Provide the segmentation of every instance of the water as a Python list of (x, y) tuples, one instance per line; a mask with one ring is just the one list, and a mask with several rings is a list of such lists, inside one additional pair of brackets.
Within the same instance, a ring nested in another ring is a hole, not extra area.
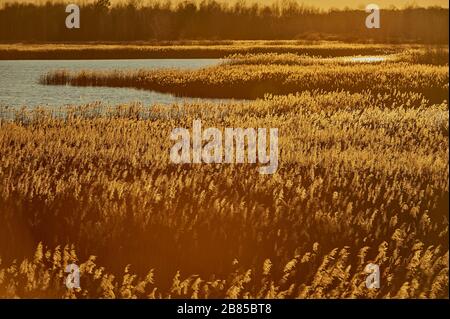
[(142, 90), (130, 88), (86, 87), (42, 85), (38, 83), (39, 77), (49, 71), (59, 69), (79, 70), (86, 69), (96, 70), (154, 68), (200, 68), (214, 65), (219, 63), (221, 59), (144, 59), (142, 60), (28, 60), (0, 61), (0, 105), (19, 107), (78, 105), (99, 101), (109, 105), (114, 105), (133, 102), (141, 102), (145, 105), (156, 103), (170, 104), (185, 101), (200, 100), (195, 99), (176, 97), (170, 94)]
[(362, 63), (371, 63), (384, 62), (392, 59), (392, 57), (384, 56), (358, 56), (354, 57), (343, 57), (340, 59), (347, 62)]
[[(189, 101), (207, 100), (212, 101), (227, 101), (221, 100), (178, 97), (171, 94), (130, 88), (84, 87), (57, 85), (42, 85), (38, 83), (40, 76), (50, 71), (57, 69), (81, 70), (85, 69), (96, 70), (107, 70), (116, 69), (121, 70), (145, 68), (149, 69), (166, 68), (201, 68), (218, 64), (221, 59), (152, 59), (130, 60), (124, 59), (122, 60), (22, 60), (0, 61), (0, 105), (17, 107), (24, 106), (32, 107), (39, 106), (52, 106), (77, 105), (100, 101), (107, 105), (114, 105), (135, 102), (140, 102), (146, 105), (157, 103), (168, 104)], [(356, 57), (340, 57), (336, 59), (358, 63), (358, 62), (373, 63), (387, 60), (387, 56), (360, 56)]]

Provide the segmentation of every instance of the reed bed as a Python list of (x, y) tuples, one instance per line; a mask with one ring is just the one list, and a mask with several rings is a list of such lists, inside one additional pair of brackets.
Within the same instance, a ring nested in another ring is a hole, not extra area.
[[(330, 91), (342, 90), (353, 92), (361, 92), (369, 89), (375, 94), (384, 94), (395, 90), (405, 92), (420, 93), (433, 102), (438, 103), (448, 99), (448, 89), (449, 75), (447, 66), (439, 66), (401, 62), (393, 63), (389, 62), (379, 63), (350, 63), (338, 60), (325, 63), (319, 61), (314, 62), (307, 58), (299, 56), (270, 54), (268, 55), (240, 57), (237, 59), (219, 65), (196, 70), (185, 70), (171, 69), (123, 71), (119, 70), (105, 71), (78, 71), (56, 70), (43, 75), (40, 80), (41, 84), (60, 85), (126, 87), (131, 87), (169, 93), (179, 96), (197, 97), (253, 99), (262, 97), (266, 94), (284, 95), (304, 91), (319, 89)], [(308, 61), (309, 65), (305, 66), (303, 61)], [(270, 64), (263, 62), (271, 60)]]
[(123, 44), (111, 43), (81, 43), (75, 44), (71, 43), (23, 44), (0, 44), (0, 60), (31, 59), (123, 59), (177, 58), (223, 58), (232, 54), (283, 53), (305, 54), (324, 57), (346, 56), (353, 55), (375, 55), (395, 53), (401, 48), (410, 48), (415, 46), (408, 45), (400, 46), (377, 44), (355, 44), (338, 42), (316, 41), (311, 42), (299, 41), (181, 41), (159, 42), (132, 42)]
[(354, 65), (356, 61), (363, 63), (377, 64), (386, 63), (407, 62), (411, 64), (440, 65), (448, 65), (449, 59), (449, 53), (448, 48), (437, 46), (421, 47), (400, 50), (399, 47), (397, 53), (382, 55), (373, 55), (365, 56), (361, 55), (345, 56), (329, 57), (311, 56), (307, 54), (300, 55), (293, 53), (288, 53), (282, 54), (278, 53), (254, 54), (236, 54), (226, 57), (226, 64), (237, 65), (298, 65), (302, 66), (319, 65), (327, 65), (331, 67), (337, 64), (342, 65)]
[(399, 61), (401, 61), (418, 64), (444, 65), (448, 66), (449, 60), (449, 52), (448, 47), (436, 46), (433, 46), (420, 49), (410, 49), (403, 53), (399, 57)]
[[(265, 54), (234, 54), (225, 58), (224, 64), (229, 65), (277, 65), (298, 66), (327, 65), (330, 67), (337, 65), (355, 65), (354, 59), (364, 59), (364, 58), (372, 64), (385, 62), (396, 61), (397, 55), (393, 54), (381, 56), (377, 55), (373, 56), (363, 56), (359, 55), (336, 57), (332, 57), (324, 58), (319, 56), (301, 55), (290, 53), (281, 54), (275, 53), (269, 53)], [(376, 62), (370, 62), (370, 58), (381, 58)]]
[[(340, 92), (308, 91), (294, 95), (272, 96), (250, 102), (236, 102), (232, 105), (204, 103), (146, 107), (138, 104), (109, 107), (98, 104), (69, 108), (63, 117), (45, 110), (14, 110), (11, 117), (0, 122), (0, 297), (94, 298), (407, 298), (448, 298), (448, 196), (449, 192), (448, 103), (432, 103), (420, 93), (393, 91), (385, 94)], [(269, 176), (258, 175), (255, 164), (230, 164), (176, 165), (169, 162), (170, 132), (175, 127), (191, 127), (195, 118), (201, 118), (205, 127), (279, 127), (280, 164), (276, 174)], [(67, 290), (63, 283), (65, 265), (72, 262), (81, 266), (81, 289)], [(371, 262), (381, 266), (381, 288), (366, 289), (364, 267)]]

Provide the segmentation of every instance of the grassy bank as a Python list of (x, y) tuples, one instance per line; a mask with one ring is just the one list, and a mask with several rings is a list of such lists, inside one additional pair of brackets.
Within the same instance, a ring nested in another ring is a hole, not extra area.
[[(0, 296), (17, 297), (186, 297), (276, 298), (373, 297), (448, 297), (448, 104), (433, 105), (414, 93), (365, 94), (305, 92), (296, 96), (286, 96), (229, 105), (202, 103), (177, 106), (123, 106), (108, 108), (98, 105), (64, 108), (65, 117), (54, 116), (45, 109), (16, 111), (12, 120), (0, 122), (0, 250)], [(194, 118), (201, 118), (204, 127), (279, 127), (280, 166), (274, 176), (260, 176), (254, 164), (176, 165), (169, 162), (170, 132), (175, 127), (191, 128)], [(64, 266), (71, 261), (81, 265), (81, 290), (68, 291), (61, 283)], [(380, 265), (383, 281), (380, 289), (366, 290), (364, 266), (371, 262)]]

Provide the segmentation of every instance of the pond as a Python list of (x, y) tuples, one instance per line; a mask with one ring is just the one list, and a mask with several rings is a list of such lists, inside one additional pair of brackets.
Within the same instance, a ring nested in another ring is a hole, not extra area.
[[(87, 69), (94, 70), (104, 70), (115, 69), (120, 70), (146, 68), (200, 68), (214, 65), (220, 63), (220, 59), (125, 59), (123, 60), (14, 60), (0, 61), (0, 105), (19, 107), (78, 105), (99, 101), (109, 105), (134, 102), (141, 102), (145, 105), (156, 103), (170, 104), (185, 101), (194, 101), (199, 99), (176, 97), (170, 94), (127, 88), (89, 87), (62, 86), (42, 85), (38, 83), (40, 76), (52, 70), (58, 69), (79, 70)], [(213, 99), (206, 99), (212, 101)]]
[[(220, 63), (222, 59), (123, 59), (121, 60), (14, 60), (0, 61), (0, 106), (18, 107), (23, 106), (33, 107), (38, 106), (49, 106), (54, 107), (68, 105), (78, 105), (96, 102), (101, 102), (106, 105), (114, 105), (127, 103), (138, 102), (148, 105), (156, 103), (169, 104), (181, 102), (206, 101), (219, 101), (226, 102), (226, 99), (213, 99), (177, 97), (171, 94), (132, 88), (68, 86), (52, 85), (43, 85), (38, 83), (40, 76), (50, 71), (58, 69), (79, 70), (109, 70), (113, 69), (120, 70), (134, 70), (142, 68), (151, 69), (169, 68), (192, 69), (212, 66)], [(350, 56), (331, 58), (337, 60), (358, 63), (373, 63), (390, 60), (387, 56)]]

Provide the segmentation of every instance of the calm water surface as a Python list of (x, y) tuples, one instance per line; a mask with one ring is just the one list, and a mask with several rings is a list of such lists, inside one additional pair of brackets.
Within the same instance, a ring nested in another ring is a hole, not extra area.
[[(31, 107), (38, 106), (54, 106), (77, 105), (100, 101), (108, 105), (115, 105), (123, 103), (140, 102), (146, 105), (157, 103), (169, 104), (178, 102), (203, 100), (216, 101), (227, 101), (222, 100), (176, 97), (170, 94), (129, 88), (84, 87), (53, 85), (42, 85), (38, 83), (40, 76), (50, 71), (57, 69), (82, 70), (88, 69), (93, 70), (109, 70), (114, 69), (121, 70), (145, 68), (149, 69), (168, 68), (180, 68), (185, 69), (200, 68), (218, 64), (221, 59), (147, 59), (135, 60), (125, 59), (121, 60), (20, 60), (0, 61), (0, 105), (13, 106), (27, 106)], [(338, 57), (333, 59), (355, 62), (362, 62), (366, 63), (379, 62), (387, 60), (387, 56), (359, 56), (357, 57)]]
[(96, 70), (103, 70), (116, 69), (120, 70), (146, 68), (150, 69), (165, 68), (199, 68), (219, 64), (220, 59), (145, 59), (143, 60), (16, 60), (0, 61), (0, 105), (15, 106), (47, 106), (76, 105), (99, 101), (112, 105), (133, 102), (141, 102), (146, 105), (154, 103), (163, 103), (167, 104), (185, 101), (193, 101), (198, 99), (181, 98), (168, 94), (129, 88), (86, 87), (42, 85), (38, 83), (39, 77), (46, 72), (57, 69), (81, 70), (85, 69)]

